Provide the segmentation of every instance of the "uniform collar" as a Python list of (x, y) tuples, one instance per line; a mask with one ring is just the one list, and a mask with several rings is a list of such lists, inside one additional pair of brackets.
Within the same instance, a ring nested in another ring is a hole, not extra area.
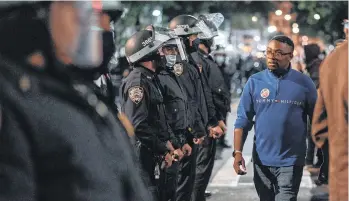
[(139, 65), (140, 66), (137, 66), (134, 68), (143, 74), (149, 79), (154, 79), (154, 78), (156, 74), (156, 73), (149, 69), (143, 66)]
[(164, 75), (168, 75), (171, 73), (167, 71), (168, 70), (162, 69), (159, 71), (159, 74)]

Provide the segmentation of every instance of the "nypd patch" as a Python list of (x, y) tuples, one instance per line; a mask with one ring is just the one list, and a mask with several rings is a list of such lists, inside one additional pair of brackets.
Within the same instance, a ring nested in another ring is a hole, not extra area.
[(144, 89), (142, 87), (138, 86), (133, 86), (135, 87), (131, 87), (128, 91), (129, 98), (136, 104), (140, 103), (143, 98), (144, 94)]
[(175, 64), (174, 67), (173, 72), (178, 76), (182, 75), (183, 71), (183, 64), (179, 63), (181, 64)]

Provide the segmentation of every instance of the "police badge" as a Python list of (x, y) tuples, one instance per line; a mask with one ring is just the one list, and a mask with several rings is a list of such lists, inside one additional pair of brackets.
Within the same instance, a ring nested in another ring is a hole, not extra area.
[(142, 100), (144, 93), (144, 92), (143, 88), (139, 86), (134, 86), (136, 87), (132, 87), (128, 90), (129, 98), (136, 104), (137, 104)]
[(183, 71), (183, 64), (179, 63), (174, 65), (174, 70), (173, 70), (176, 75), (178, 76), (182, 75)]

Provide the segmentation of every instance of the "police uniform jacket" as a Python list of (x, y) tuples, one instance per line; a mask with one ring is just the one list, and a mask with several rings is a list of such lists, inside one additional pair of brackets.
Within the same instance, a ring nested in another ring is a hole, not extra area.
[(211, 89), (213, 102), (215, 106), (216, 110), (216, 116), (218, 120), (225, 120), (226, 118), (227, 113), (230, 112), (230, 93), (227, 86), (226, 85), (222, 72), (218, 66), (213, 60), (210, 56), (199, 53), (200, 54), (201, 54), (204, 59), (204, 62), (208, 65), (203, 65), (209, 67), (204, 69), (204, 73), (206, 73), (208, 78), (208, 82)]
[(121, 109), (128, 117), (134, 127), (136, 137), (139, 142), (150, 150), (155, 154), (165, 154), (168, 150), (166, 144), (169, 140), (175, 148), (179, 148), (180, 146), (177, 142), (176, 138), (167, 121), (165, 112), (164, 99), (160, 89), (159, 81), (156, 73), (142, 66), (136, 66), (134, 69), (123, 82), (121, 86)]
[(194, 137), (199, 138), (207, 135), (207, 131), (206, 127), (208, 120), (208, 113), (206, 104), (206, 100), (203, 91), (199, 72), (194, 66), (187, 62), (182, 62), (183, 65), (174, 68), (174, 72), (183, 88), (186, 94), (188, 102), (191, 121), (189, 123), (192, 127), (192, 133)]
[(206, 106), (208, 113), (208, 119), (207, 126), (210, 127), (214, 127), (218, 125), (218, 121), (216, 112), (216, 108), (214, 104), (213, 98), (213, 94), (210, 86), (209, 77), (209, 73), (208, 75), (209, 69), (209, 65), (203, 60), (205, 60), (203, 56), (197, 52), (192, 52), (189, 57), (190, 59), (191, 64), (195, 65), (199, 70), (200, 74), (200, 78), (206, 102)]
[(100, 201), (111, 200), (135, 201), (142, 200), (151, 200), (150, 196), (143, 185), (133, 152), (127, 138), (122, 133), (122, 126), (106, 104), (102, 101), (86, 86), (82, 84), (75, 84), (67, 72), (49, 73), (50, 66), (40, 69), (21, 63), (15, 63), (0, 56), (0, 179), (0, 200), (40, 200), (60, 201), (67, 200), (71, 201), (86, 200)]
[(176, 137), (182, 147), (186, 142), (186, 138), (187, 134), (191, 129), (189, 124), (190, 116), (189, 107), (186, 94), (176, 75), (172, 72), (162, 69), (158, 75), (160, 82), (160, 86), (162, 93), (164, 97), (164, 103), (165, 107), (166, 115), (168, 122)]

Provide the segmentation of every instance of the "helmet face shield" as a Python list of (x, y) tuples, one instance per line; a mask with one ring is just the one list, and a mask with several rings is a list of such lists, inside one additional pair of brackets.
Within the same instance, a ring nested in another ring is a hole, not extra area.
[(202, 32), (201, 28), (197, 27), (199, 26), (190, 27), (187, 25), (176, 25), (178, 26), (174, 29), (173, 30), (175, 34), (175, 35), (179, 36), (183, 36), (195, 34), (198, 34)]
[(196, 25), (201, 31), (202, 32), (198, 33), (198, 38), (203, 39), (209, 39), (214, 37), (214, 33), (205, 22), (204, 20), (199, 20), (197, 24)]
[(143, 41), (142, 40), (142, 44), (143, 48), (131, 55), (127, 58), (130, 64), (131, 63), (135, 63), (151, 53), (158, 50), (163, 44), (171, 38), (168, 34), (156, 32), (156, 31), (153, 26), (149, 26), (146, 30), (151, 31), (151, 37)]
[(177, 36), (174, 32), (169, 29), (161, 27), (155, 27), (150, 25), (142, 32), (147, 31), (147, 37), (142, 37), (143, 41), (131, 40), (127, 42), (128, 47), (133, 47), (138, 45), (138, 49), (140, 49), (127, 57), (129, 63), (135, 63), (150, 54), (156, 52), (163, 53), (165, 56), (164, 47), (175, 47), (174, 52), (179, 58), (175, 60), (187, 61), (187, 55), (185, 51), (185, 47), (182, 41), (182, 39)]
[(163, 62), (163, 63), (166, 67), (168, 70), (172, 71), (176, 65), (178, 65), (182, 64), (183, 61), (187, 61), (187, 56), (185, 52), (184, 46), (181, 39), (177, 37), (175, 38), (171, 38), (169, 41), (165, 42), (159, 50), (160, 54), (162, 54)]
[[(201, 39), (210, 39), (214, 37), (218, 36), (218, 29), (223, 22), (224, 20), (224, 16), (220, 13), (211, 13), (213, 14), (200, 15), (199, 18), (199, 27), (201, 28), (202, 32), (198, 34), (198, 37)], [(205, 24), (206, 26), (202, 25)]]
[[(182, 61), (188, 61), (187, 55), (185, 50), (185, 46), (183, 42), (183, 39), (178, 37), (175, 33), (175, 32), (168, 29), (166, 29), (167, 33), (171, 38), (162, 45), (165, 47), (169, 46), (176, 47), (177, 51), (177, 53)], [(156, 27), (155, 29), (157, 29)]]

